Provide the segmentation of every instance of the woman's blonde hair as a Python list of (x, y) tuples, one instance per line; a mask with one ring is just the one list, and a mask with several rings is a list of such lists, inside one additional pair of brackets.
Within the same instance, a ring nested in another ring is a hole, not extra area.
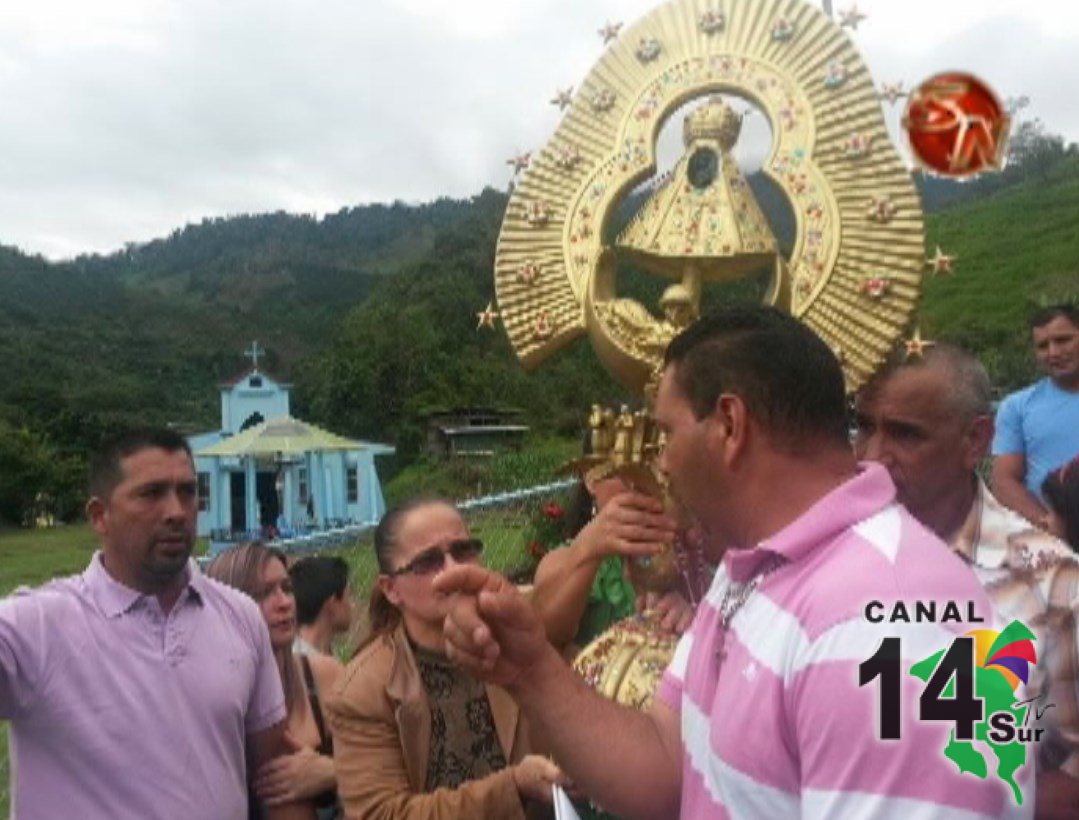
[[(219, 554), (205, 570), (205, 574), (211, 578), (245, 593), (257, 602), (261, 601), (263, 590), (262, 578), (265, 567), (271, 560), (279, 560), (287, 571), (288, 565), (285, 552), (258, 542), (245, 542), (230, 548)], [(290, 647), (273, 650), (281, 676), (287, 714), (292, 715), (294, 707), (303, 704), (304, 690), (302, 680)]]

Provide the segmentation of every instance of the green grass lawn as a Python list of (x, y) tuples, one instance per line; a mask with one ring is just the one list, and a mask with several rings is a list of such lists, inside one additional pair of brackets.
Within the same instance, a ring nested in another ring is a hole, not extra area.
[[(78, 573), (85, 568), (97, 546), (97, 538), (87, 524), (61, 526), (50, 529), (0, 531), (0, 597), (21, 586), (37, 586), (53, 578)], [(0, 724), (0, 819), (9, 815), (8, 775), (8, 743), (6, 724)], [(201, 553), (206, 547), (201, 542), (196, 551)]]
[[(0, 530), (0, 597), (20, 586), (37, 586), (53, 578), (82, 572), (97, 546), (96, 537), (87, 524), (40, 530)], [(533, 565), (526, 547), (529, 534), (529, 510), (492, 510), (473, 513), (469, 518), (472, 533), (485, 542), (484, 564), (510, 576)], [(364, 613), (371, 587), (378, 573), (372, 542), (369, 537), (339, 552), (350, 564), (353, 590), (358, 600), (357, 610)], [(8, 742), (6, 725), (0, 724), (0, 818), (7, 817), (9, 812), (8, 777)], [(343, 659), (347, 659), (365, 620), (362, 616), (347, 645), (342, 647)], [(202, 553), (206, 545), (200, 543), (196, 551)]]
[(0, 595), (4, 595), (21, 585), (36, 586), (52, 578), (83, 571), (96, 547), (97, 540), (89, 526), (84, 524), (36, 530), (12, 530), (0, 532)]

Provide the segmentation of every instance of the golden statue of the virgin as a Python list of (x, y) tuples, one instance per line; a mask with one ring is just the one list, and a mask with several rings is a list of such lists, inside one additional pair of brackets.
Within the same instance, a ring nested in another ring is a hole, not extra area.
[[(584, 333), (613, 377), (648, 401), (669, 340), (698, 316), (705, 283), (727, 282), (765, 270), (772, 276), (765, 300), (803, 321), (838, 353), (850, 391), (870, 378), (912, 326), (924, 268), (924, 232), (920, 201), (908, 169), (889, 138), (874, 81), (846, 31), (814, 5), (796, 0), (670, 0), (612, 38), (603, 56), (574, 92), (559, 94), (563, 120), (542, 150), (533, 154), (510, 199), (495, 255), (495, 287), (504, 327), (523, 364), (534, 367)], [(625, 703), (645, 708), (674, 647), (673, 639), (638, 621), (618, 625), (584, 650), (576, 666), (600, 691)], [(786, 260), (733, 156), (742, 122), (723, 97), (749, 100), (771, 124), (772, 144), (760, 170), (786, 197), (795, 221), (794, 245)], [(592, 439), (611, 452), (592, 457), (587, 468), (620, 471), (639, 487), (664, 485), (651, 463), (660, 445), (644, 414), (637, 423), (647, 432), (639, 438), (626, 420), (639, 416), (594, 409)], [(666, 119), (688, 103), (700, 103), (684, 120), (684, 153), (667, 177), (659, 181), (628, 227), (611, 243), (608, 229), (615, 210), (636, 187), (656, 173), (656, 139)], [(669, 281), (656, 312), (617, 291), (618, 264), (627, 263)]]

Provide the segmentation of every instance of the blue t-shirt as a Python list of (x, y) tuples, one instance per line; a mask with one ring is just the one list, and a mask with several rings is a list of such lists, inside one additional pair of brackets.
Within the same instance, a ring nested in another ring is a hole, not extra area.
[(1079, 392), (1068, 392), (1061, 389), (1051, 379), (1045, 378), (1027, 388), (1008, 395), (997, 410), (995, 435), (992, 446), (992, 455), (1023, 454), (1026, 462), (1025, 485), (1031, 493), (1040, 498), (1042, 484), (1048, 473), (1079, 455)]

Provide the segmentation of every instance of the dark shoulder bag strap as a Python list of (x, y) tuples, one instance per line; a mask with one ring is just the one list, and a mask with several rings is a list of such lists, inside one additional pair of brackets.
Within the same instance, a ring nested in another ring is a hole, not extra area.
[(327, 732), (317, 689), (309, 659), (306, 655), (298, 655), (307, 689), (309, 702), (319, 735), (320, 742), (318, 752), (324, 755), (332, 755), (332, 736)]

